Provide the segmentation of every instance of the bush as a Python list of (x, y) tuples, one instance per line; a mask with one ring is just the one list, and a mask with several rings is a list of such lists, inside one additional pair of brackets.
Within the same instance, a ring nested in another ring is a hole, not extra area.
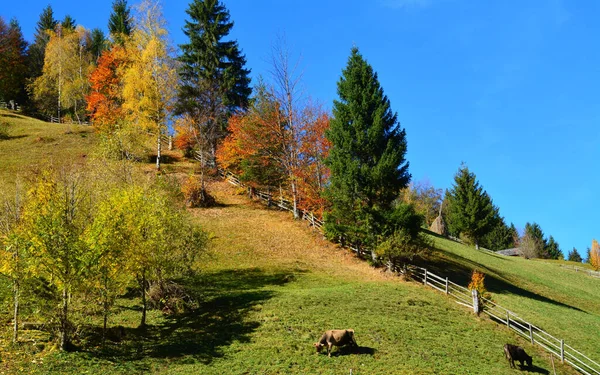
[(161, 310), (164, 314), (180, 314), (198, 307), (193, 299), (188, 295), (183, 286), (173, 281), (162, 280), (151, 284), (148, 290), (148, 302), (150, 307)]
[(216, 204), (215, 198), (210, 195), (202, 185), (201, 180), (197, 177), (192, 175), (182, 184), (181, 190), (184, 196), (186, 206), (190, 208), (199, 207), (210, 207)]

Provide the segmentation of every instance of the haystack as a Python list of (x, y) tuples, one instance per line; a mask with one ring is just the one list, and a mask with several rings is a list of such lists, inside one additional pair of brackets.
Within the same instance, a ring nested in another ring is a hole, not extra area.
[(433, 232), (440, 235), (446, 235), (446, 229), (444, 221), (441, 214), (440, 215), (439, 214), (431, 225), (429, 229)]

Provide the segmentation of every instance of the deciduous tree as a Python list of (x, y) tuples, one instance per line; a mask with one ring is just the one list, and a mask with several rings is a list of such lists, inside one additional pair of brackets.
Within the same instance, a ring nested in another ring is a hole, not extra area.
[(589, 254), (589, 262), (595, 270), (599, 270), (600, 268), (600, 246), (597, 240), (593, 239), (592, 244)]
[(140, 130), (151, 133), (155, 137), (157, 146), (156, 167), (160, 169), (162, 146), (162, 139), (166, 134), (168, 129), (167, 125), (170, 117), (177, 84), (176, 73), (172, 56), (173, 51), (169, 43), (168, 34), (160, 5), (146, 0), (138, 8), (134, 32), (126, 47), (130, 61), (123, 77), (123, 107), (128, 121)]

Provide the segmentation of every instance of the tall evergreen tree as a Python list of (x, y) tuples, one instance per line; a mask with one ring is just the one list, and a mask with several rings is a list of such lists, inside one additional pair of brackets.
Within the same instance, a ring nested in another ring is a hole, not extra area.
[[(495, 223), (487, 234), (482, 237), (481, 245), (490, 250), (496, 251), (515, 247), (514, 241), (516, 229), (509, 227), (502, 216), (501, 218), (498, 213), (494, 219)], [(498, 212), (496, 206), (494, 211)]]
[(67, 14), (64, 18), (61, 24), (63, 31), (64, 32), (70, 32), (75, 30), (76, 26), (76, 21), (74, 18)]
[(53, 31), (58, 23), (58, 21), (54, 18), (53, 11), (50, 5), (48, 5), (41, 14), (36, 26), (36, 31), (34, 37), (34, 42), (29, 49), (29, 75), (33, 80), (41, 75), (43, 70), (46, 46), (50, 38), (48, 31)]
[(490, 197), (476, 179), (475, 174), (469, 171), (468, 167), (462, 165), (454, 178), (454, 185), (448, 193), (449, 210), (448, 225), (451, 233), (456, 235), (465, 234), (475, 245), (478, 250), (480, 242), (485, 235), (488, 234), (497, 222), (498, 215), (497, 210), (494, 206)]
[(189, 115), (202, 135), (205, 145), (197, 145), (210, 152), (209, 157), (214, 161), (217, 142), (226, 135), (226, 118), (236, 111), (247, 107), (251, 92), (249, 70), (245, 68), (246, 60), (235, 40), (225, 40), (234, 25), (226, 8), (219, 0), (193, 0), (186, 12), (189, 17), (184, 26), (184, 33), (189, 39), (188, 43), (180, 45), (182, 52), (180, 59), (181, 65), (179, 72), (181, 83), (178, 93), (177, 113)]
[(539, 224), (535, 223), (526, 223), (525, 229), (524, 236), (528, 237), (531, 241), (530, 241), (534, 247), (534, 252), (537, 257), (545, 257), (545, 250), (548, 244), (546, 238), (545, 240), (544, 234)]
[(575, 247), (573, 247), (572, 252), (571, 250), (568, 254), (568, 260), (571, 261), (581, 263), (583, 260), (581, 256)]
[(559, 259), (564, 258), (564, 257), (561, 250), (559, 245), (552, 236), (549, 236), (547, 243), (547, 244), (544, 250), (544, 257), (550, 259)]
[(8, 26), (0, 16), (0, 99), (8, 103), (17, 103), (22, 105), (26, 100), (25, 86), (27, 75), (27, 43), (24, 39), (21, 29), (16, 19), (11, 20)]
[(93, 57), (95, 62), (98, 60), (103, 51), (107, 49), (107, 41), (103, 31), (100, 28), (96, 28), (91, 31), (89, 43), (88, 41), (87, 45), (88, 50)]
[(131, 35), (132, 31), (133, 20), (131, 14), (131, 10), (127, 4), (127, 0), (114, 0), (112, 6), (112, 12), (109, 18), (108, 27), (109, 33), (114, 43), (121, 45), (124, 45), (125, 37)]
[(331, 143), (330, 153), (325, 162), (331, 172), (329, 184), (326, 188), (326, 195), (331, 205), (330, 209), (326, 214), (325, 233), (330, 238), (341, 238), (347, 240), (360, 247), (376, 245), (377, 235), (385, 224), (386, 218), (393, 209), (393, 203), (400, 191), (409, 184), (411, 176), (408, 171), (409, 163), (405, 159), (407, 147), (405, 130), (401, 127), (379, 82), (377, 74), (359, 52), (358, 48), (353, 48), (347, 64), (337, 85), (339, 100), (334, 101), (332, 118), (326, 136)]

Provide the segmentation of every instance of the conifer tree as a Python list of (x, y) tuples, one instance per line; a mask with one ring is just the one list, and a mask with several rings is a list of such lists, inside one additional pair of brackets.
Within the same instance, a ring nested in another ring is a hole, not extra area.
[(226, 134), (226, 122), (228, 117), (237, 110), (247, 107), (251, 92), (249, 70), (245, 68), (246, 61), (235, 40), (225, 40), (233, 26), (228, 10), (219, 0), (193, 0), (186, 12), (189, 17), (184, 26), (184, 33), (189, 39), (188, 43), (180, 45), (182, 52), (180, 57), (181, 67), (179, 71), (181, 85), (178, 91), (177, 112), (181, 114), (187, 114), (194, 122), (203, 139), (198, 144), (199, 151), (205, 150), (214, 162), (218, 143)]
[(0, 99), (8, 103), (15, 103), (22, 104), (26, 101), (25, 84), (27, 76), (27, 43), (24, 39), (19, 25), (16, 19), (11, 20), (8, 26), (0, 16)]
[(36, 27), (36, 32), (34, 36), (34, 42), (29, 49), (29, 76), (34, 79), (38, 77), (42, 74), (44, 63), (46, 46), (50, 38), (48, 31), (53, 31), (58, 23), (58, 21), (54, 19), (53, 11), (50, 5), (48, 5), (41, 14)]
[(573, 247), (572, 252), (571, 250), (568, 254), (568, 260), (571, 261), (581, 263), (583, 260), (581, 256), (575, 247)]
[(465, 234), (475, 245), (478, 250), (480, 242), (485, 235), (489, 233), (497, 221), (497, 210), (494, 206), (490, 197), (477, 180), (475, 174), (469, 171), (468, 167), (463, 165), (459, 169), (454, 178), (454, 185), (448, 193), (449, 212), (448, 223), (450, 228), (450, 232), (456, 235)]
[(127, 0), (114, 0), (112, 6), (112, 12), (109, 17), (108, 28), (111, 37), (116, 44), (123, 45), (125, 41), (125, 37), (130, 36), (132, 32), (132, 28), (133, 20), (131, 14), (131, 10), (127, 4)]
[(563, 255), (559, 245), (552, 236), (549, 236), (546, 247), (545, 246), (544, 257), (550, 259), (559, 259), (563, 258)]
[(70, 15), (66, 15), (61, 23), (62, 28), (64, 33), (65, 32), (70, 32), (75, 30), (76, 26), (76, 20), (72, 17)]
[(97, 61), (101, 55), (103, 51), (107, 49), (107, 41), (103, 31), (98, 28), (96, 28), (91, 31), (90, 35), (90, 39), (87, 47), (94, 60)]
[(325, 161), (331, 172), (329, 184), (325, 192), (332, 208), (326, 213), (326, 235), (330, 238), (339, 238), (349, 241), (359, 247), (375, 245), (377, 234), (385, 223), (385, 217), (393, 210), (392, 203), (397, 198), (401, 189), (407, 186), (411, 177), (408, 171), (409, 163), (404, 159), (407, 147), (405, 130), (401, 127), (379, 82), (377, 74), (359, 52), (358, 48), (353, 48), (346, 67), (343, 71), (337, 87), (339, 99), (334, 101), (332, 118), (326, 136), (331, 143), (329, 154)]
[(544, 237), (544, 233), (538, 223), (531, 223), (527, 222), (525, 227), (524, 236), (528, 238), (531, 246), (533, 247), (532, 252), (535, 257), (543, 257), (545, 253), (545, 249), (547, 246), (547, 241)]

